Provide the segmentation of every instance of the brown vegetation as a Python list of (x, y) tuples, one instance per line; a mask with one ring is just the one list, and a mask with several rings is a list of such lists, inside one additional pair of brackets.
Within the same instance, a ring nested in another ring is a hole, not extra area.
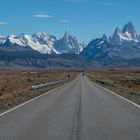
[(95, 82), (101, 85), (114, 91), (124, 97), (127, 98), (132, 101), (138, 103), (136, 104), (140, 104), (140, 70), (111, 70), (109, 71), (89, 71), (87, 75)]
[[(55, 71), (39, 70), (36, 70), (32, 71), (0, 71), (0, 111), (8, 109), (17, 105), (32, 98), (37, 96), (50, 90), (53, 88), (60, 86), (69, 81), (76, 76), (76, 72), (70, 71)], [(40, 89), (36, 90), (32, 90), (32, 85), (34, 85), (49, 82), (59, 80), (63, 80), (64, 78), (65, 82), (61, 83), (58, 84), (53, 86), (47, 87)]]

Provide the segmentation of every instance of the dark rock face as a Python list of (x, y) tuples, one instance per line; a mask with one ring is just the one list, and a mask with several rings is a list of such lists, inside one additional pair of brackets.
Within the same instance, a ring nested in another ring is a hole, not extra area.
[(133, 65), (140, 66), (140, 42), (134, 26), (131, 22), (124, 26), (123, 30), (121, 32), (121, 29), (117, 28), (116, 28), (114, 33), (112, 37), (108, 38), (105, 35), (101, 38), (92, 40), (87, 46), (80, 54), (82, 56), (90, 60), (93, 60), (100, 63), (101, 64), (111, 66), (109, 65), (120, 66), (126, 66)]
[(46, 34), (46, 33), (41, 32), (39, 33), (35, 33), (32, 35), (27, 35), (23, 33), (18, 35), (18, 36), (11, 35), (4, 38), (2, 37), (0, 37), (0, 47), (5, 47), (5, 48), (10, 46), (12, 49), (12, 47), (15, 48), (15, 46), (19, 48), (27, 48), (27, 47), (39, 52), (43, 54), (59, 54), (68, 53), (79, 54), (83, 49), (85, 47), (84, 44), (78, 42), (78, 40), (74, 37), (70, 35), (66, 32), (62, 38), (58, 39), (55, 36)]

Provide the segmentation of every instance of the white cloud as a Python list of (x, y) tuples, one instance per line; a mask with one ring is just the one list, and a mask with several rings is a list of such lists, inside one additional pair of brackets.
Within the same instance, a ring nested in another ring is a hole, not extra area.
[(69, 23), (71, 21), (63, 19), (61, 20), (60, 21), (60, 22), (65, 23)]
[(33, 17), (38, 18), (51, 18), (52, 16), (47, 14), (43, 12), (39, 12), (35, 14), (34, 13)]
[(0, 20), (0, 25), (7, 25), (9, 23), (1, 21)]

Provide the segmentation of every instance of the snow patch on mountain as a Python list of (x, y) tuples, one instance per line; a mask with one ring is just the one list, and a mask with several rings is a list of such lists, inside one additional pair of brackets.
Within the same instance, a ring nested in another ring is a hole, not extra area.
[(3, 43), (5, 41), (6, 37), (4, 36), (0, 36), (0, 43)]
[[(130, 22), (124, 26), (124, 27), (122, 31), (118, 26), (115, 30), (112, 36), (109, 37), (109, 38), (105, 35), (102, 37), (97, 39), (93, 39), (87, 46), (80, 54), (82, 56), (90, 60), (92, 60), (97, 61), (106, 65), (107, 64), (119, 64), (124, 62), (124, 63), (130, 60), (135, 59), (140, 59), (140, 36), (138, 35), (137, 34), (134, 25)], [(140, 65), (140, 62), (139, 63)]]
[(85, 46), (84, 43), (79, 43), (77, 39), (69, 34), (68, 33), (67, 31), (62, 38), (60, 40), (56, 41), (55, 45), (55, 49), (60, 53), (69, 53), (78, 54), (82, 51)]
[(54, 36), (43, 32), (39, 32), (37, 33), (32, 34), (34, 35), (30, 35), (22, 33), (17, 36), (13, 35), (8, 36), (4, 38), (5, 37), (0, 37), (0, 42), (2, 46), (6, 47), (10, 44), (11, 47), (13, 44), (13, 48), (14, 46), (25, 47), (29, 47), (36, 51), (37, 51), (43, 54), (54, 54), (71, 53), (78, 54), (82, 51), (85, 46), (84, 44), (79, 43), (77, 39), (74, 37), (73, 37), (66, 32), (62, 39), (58, 39)]
[(110, 39), (110, 43), (113, 45), (120, 45), (118, 46), (123, 45), (127, 45), (131, 44), (129, 45), (135, 44), (140, 42), (139, 37), (137, 34), (136, 29), (135, 31), (135, 27), (130, 21), (128, 24), (124, 25), (124, 27), (122, 31), (120, 28), (116, 28), (113, 35)]
[(123, 30), (122, 31), (123, 33), (128, 35), (130, 39), (131, 38), (133, 40), (137, 40), (138, 38), (137, 37), (137, 33), (135, 27), (132, 22), (128, 22), (130, 23), (125, 24)]

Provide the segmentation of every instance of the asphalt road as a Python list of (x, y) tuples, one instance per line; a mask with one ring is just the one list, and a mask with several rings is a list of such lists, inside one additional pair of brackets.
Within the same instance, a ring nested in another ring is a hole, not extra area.
[(24, 105), (1, 116), (0, 117), (0, 140), (140, 140), (140, 108), (116, 96), (109, 91), (97, 86), (84, 76), (80, 75), (77, 78), (68, 84), (38, 98)]

